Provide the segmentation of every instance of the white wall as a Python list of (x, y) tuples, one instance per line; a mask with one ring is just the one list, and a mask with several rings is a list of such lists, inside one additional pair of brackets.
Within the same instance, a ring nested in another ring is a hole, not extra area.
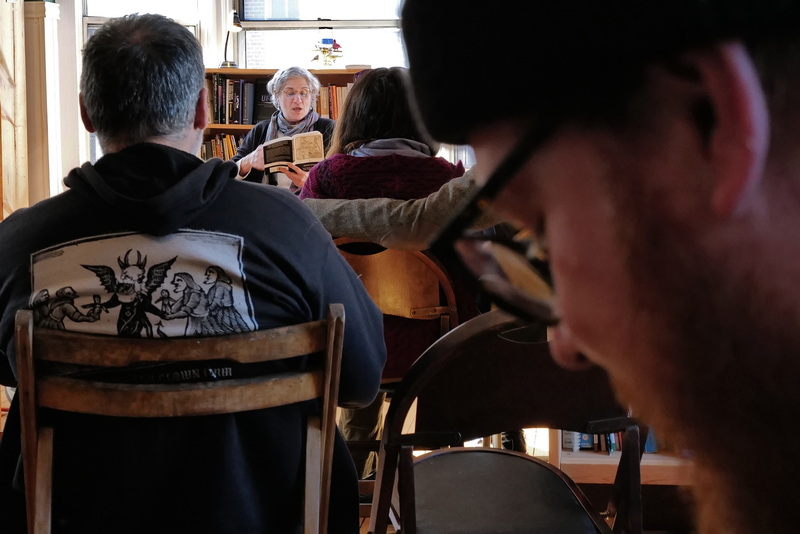
[[(88, 136), (80, 121), (79, 102), (80, 53), (83, 41), (82, 10), (82, 0), (58, 0), (61, 11), (58, 30), (60, 89), (61, 154), (62, 168), (64, 174), (83, 163), (87, 158)], [(52, 195), (64, 188), (59, 180), (58, 188), (50, 190)]]

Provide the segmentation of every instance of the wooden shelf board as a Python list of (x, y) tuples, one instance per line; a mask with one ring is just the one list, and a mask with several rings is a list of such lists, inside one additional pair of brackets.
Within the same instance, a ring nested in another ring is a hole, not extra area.
[[(227, 68), (207, 68), (205, 74), (221, 74), (233, 78), (243, 78), (266, 77), (271, 76), (276, 73), (279, 69), (249, 69)], [(311, 73), (318, 77), (340, 76), (343, 75), (352, 76), (360, 72), (362, 69), (308, 69)]]
[[(617, 452), (610, 454), (591, 452), (587, 451), (583, 452), (561, 451), (561, 469), (571, 477), (577, 483), (613, 483), (620, 454)], [(648, 453), (643, 455), (642, 466), (642, 483), (656, 485), (687, 485), (691, 483), (691, 463), (684, 459), (671, 455), (662, 453)]]
[(206, 129), (206, 133), (239, 131), (245, 132), (249, 131), (253, 126), (252, 124), (221, 124), (213, 123), (207, 125)]

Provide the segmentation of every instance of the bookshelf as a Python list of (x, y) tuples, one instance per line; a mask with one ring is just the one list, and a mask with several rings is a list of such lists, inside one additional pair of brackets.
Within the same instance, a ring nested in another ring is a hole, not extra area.
[[(264, 83), (276, 73), (279, 69), (249, 69), (227, 68), (206, 69), (206, 76), (207, 84), (216, 76), (229, 80), (238, 80), (255, 83)], [(346, 87), (354, 82), (356, 74), (362, 71), (358, 69), (313, 69), (309, 71), (318, 78), (324, 89), (331, 86)], [(252, 128), (253, 124), (235, 124), (215, 119), (214, 116), (209, 116), (209, 123), (204, 132), (204, 139), (207, 140), (221, 134), (232, 134), (238, 138), (243, 137)], [(319, 111), (322, 107), (319, 100), (315, 109)]]
[[(549, 443), (548, 462), (566, 472), (576, 483), (609, 484), (614, 483), (614, 478), (621, 453), (617, 451), (610, 453), (590, 451), (572, 451), (563, 449), (562, 445), (561, 430), (549, 430)], [(642, 458), (641, 470), (642, 478), (642, 484), (659, 485), (691, 485), (692, 463), (672, 453), (659, 451), (654, 453), (645, 453)]]
[[(233, 112), (232, 105), (228, 103), (228, 93), (214, 83), (218, 79), (232, 96), (238, 94), (239, 105), (249, 108), (253, 113), (262, 96), (266, 98), (266, 83), (279, 69), (271, 69), (206, 68), (206, 86), (209, 90), (209, 110), (208, 125), (204, 131), (203, 146), (199, 155), (203, 160), (214, 156), (229, 160), (235, 154), (240, 142), (259, 120), (258, 113), (250, 120), (244, 118), (245, 113)], [(343, 102), (346, 91), (361, 69), (313, 69), (309, 71), (319, 79), (322, 89), (315, 108), (322, 117), (336, 119), (335, 113), (328, 111)], [(227, 85), (228, 81), (252, 84), (250, 103), (245, 105), (245, 89)], [(334, 92), (339, 96), (335, 102), (331, 96)]]

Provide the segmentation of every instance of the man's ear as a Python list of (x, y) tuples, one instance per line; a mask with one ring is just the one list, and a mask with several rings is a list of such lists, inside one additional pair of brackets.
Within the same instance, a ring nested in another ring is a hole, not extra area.
[(88, 115), (87, 111), (84, 104), (83, 95), (79, 93), (79, 103), (80, 113), (81, 119), (87, 131), (91, 133), (95, 132), (94, 126), (91, 120)]
[(204, 87), (200, 92), (196, 106), (194, 121), (193, 125), (195, 129), (204, 130), (208, 123), (208, 99), (207, 94), (208, 90)]
[(728, 42), (715, 45), (703, 51), (689, 53), (686, 58), (698, 71), (714, 115), (714, 121), (708, 140), (708, 148), (716, 179), (712, 200), (712, 208), (719, 217), (728, 217), (747, 210), (762, 174), (769, 144), (769, 117), (765, 99), (756, 70), (748, 53), (740, 42)]

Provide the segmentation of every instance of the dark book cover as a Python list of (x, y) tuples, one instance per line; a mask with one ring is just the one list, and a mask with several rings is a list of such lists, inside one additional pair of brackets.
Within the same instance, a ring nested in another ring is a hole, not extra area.
[(242, 91), (243, 80), (237, 79), (232, 81), (231, 110), (229, 120), (230, 124), (242, 124), (242, 102), (243, 98)]
[(267, 89), (267, 85), (268, 79), (263, 79), (255, 81), (253, 116), (253, 124), (257, 123), (264, 120), (268, 120), (276, 110), (275, 106), (272, 104), (270, 95)]
[(225, 90), (226, 80), (223, 75), (215, 74), (214, 78), (216, 97), (216, 108), (215, 113), (216, 123), (225, 123), (226, 108), (225, 95)]
[(253, 110), (255, 102), (255, 84), (252, 82), (243, 82), (243, 96), (242, 119), (242, 124), (253, 124)]
[(580, 433), (578, 438), (579, 440), (579, 450), (593, 450), (595, 446), (595, 435), (587, 433)]

